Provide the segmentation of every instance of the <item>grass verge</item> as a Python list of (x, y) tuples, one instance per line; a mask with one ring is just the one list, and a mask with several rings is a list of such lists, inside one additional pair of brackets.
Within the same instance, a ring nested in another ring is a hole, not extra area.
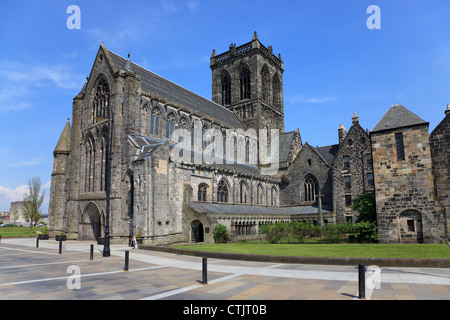
[(202, 244), (182, 246), (174, 246), (178, 248), (202, 251), (237, 253), (271, 255), (301, 256), (320, 257), (362, 257), (385, 258), (450, 258), (450, 251), (446, 244), (260, 244), (238, 243), (232, 243), (228, 244)]
[(24, 237), (35, 237), (39, 236), (37, 231), (39, 231), (43, 233), (46, 231), (46, 227), (38, 227), (32, 228), (31, 233), (30, 232), (30, 228), (28, 227), (1, 227), (0, 230), (0, 234), (3, 238)]

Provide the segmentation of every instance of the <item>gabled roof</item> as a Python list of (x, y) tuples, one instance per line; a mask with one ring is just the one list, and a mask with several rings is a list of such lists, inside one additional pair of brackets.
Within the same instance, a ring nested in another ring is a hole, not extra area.
[(416, 125), (425, 124), (429, 124), (400, 104), (393, 104), (390, 108), (370, 133), (388, 130)]
[(244, 125), (233, 112), (220, 105), (197, 94), (144, 68), (108, 50), (103, 45), (103, 49), (107, 50), (112, 62), (117, 70), (125, 70), (130, 72), (134, 72), (141, 82), (141, 86), (143, 90), (157, 95), (168, 102), (173, 102), (197, 112), (201, 115), (217, 120), (232, 129), (240, 128), (245, 129)]
[(288, 132), (280, 134), (279, 137), (279, 161), (280, 163), (288, 161), (289, 159), (290, 152), (294, 141), (293, 141), (297, 133), (299, 136), (300, 142), (301, 144), (301, 137), (299, 132), (297, 128), (295, 131)]

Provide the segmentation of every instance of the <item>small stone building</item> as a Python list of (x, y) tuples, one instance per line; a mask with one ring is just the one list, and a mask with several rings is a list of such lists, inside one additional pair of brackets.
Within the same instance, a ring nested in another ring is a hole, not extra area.
[(429, 137), (428, 132), (428, 123), (401, 105), (395, 103), (387, 112), (370, 133), (372, 147), (378, 227), (379, 241), (383, 243), (432, 243), (445, 241), (445, 230), (443, 221), (445, 212), (437, 200), (434, 185)]

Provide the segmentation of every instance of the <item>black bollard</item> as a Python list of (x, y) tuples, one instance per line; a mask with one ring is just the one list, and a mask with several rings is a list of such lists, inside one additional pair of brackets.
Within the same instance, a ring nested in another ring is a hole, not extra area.
[(207, 284), (207, 259), (208, 258), (204, 257), (202, 259), (202, 284)]
[(62, 254), (62, 240), (59, 240), (59, 254)]
[(0, 244), (1, 242), (1, 234), (0, 236)]
[(128, 271), (129, 269), (129, 251), (125, 251), (125, 264), (124, 271)]
[(365, 265), (363, 264), (359, 264), (358, 267), (358, 271), (359, 289), (359, 299), (365, 299)]
[(94, 252), (94, 246), (92, 243), (90, 246), (90, 260), (93, 260)]
[(39, 248), (39, 237), (37, 237), (36, 240), (36, 248)]

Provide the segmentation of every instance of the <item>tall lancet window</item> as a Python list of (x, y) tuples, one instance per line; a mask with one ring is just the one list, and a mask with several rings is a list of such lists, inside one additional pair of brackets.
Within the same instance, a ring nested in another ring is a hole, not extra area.
[(273, 95), (273, 107), (280, 109), (282, 104), (281, 85), (280, 81), (277, 75), (275, 75), (273, 79), (272, 87)]
[(108, 118), (109, 110), (109, 89), (107, 81), (104, 79), (100, 80), (95, 89), (93, 101), (92, 116), (92, 123), (96, 123)]
[(267, 65), (264, 65), (264, 66), (261, 73), (262, 87), (262, 99), (267, 102), (270, 103), (270, 76), (269, 71)]
[(153, 109), (151, 114), (150, 129), (150, 134), (158, 136), (159, 134), (159, 127), (160, 117), (161, 117), (159, 108), (154, 108), (156, 109)]
[(230, 105), (231, 103), (231, 79), (229, 75), (228, 74), (224, 74), (222, 77), (221, 81), (222, 101), (222, 105)]
[(250, 71), (248, 68), (244, 68), (240, 73), (240, 100), (250, 99), (251, 97), (251, 92), (250, 75)]

